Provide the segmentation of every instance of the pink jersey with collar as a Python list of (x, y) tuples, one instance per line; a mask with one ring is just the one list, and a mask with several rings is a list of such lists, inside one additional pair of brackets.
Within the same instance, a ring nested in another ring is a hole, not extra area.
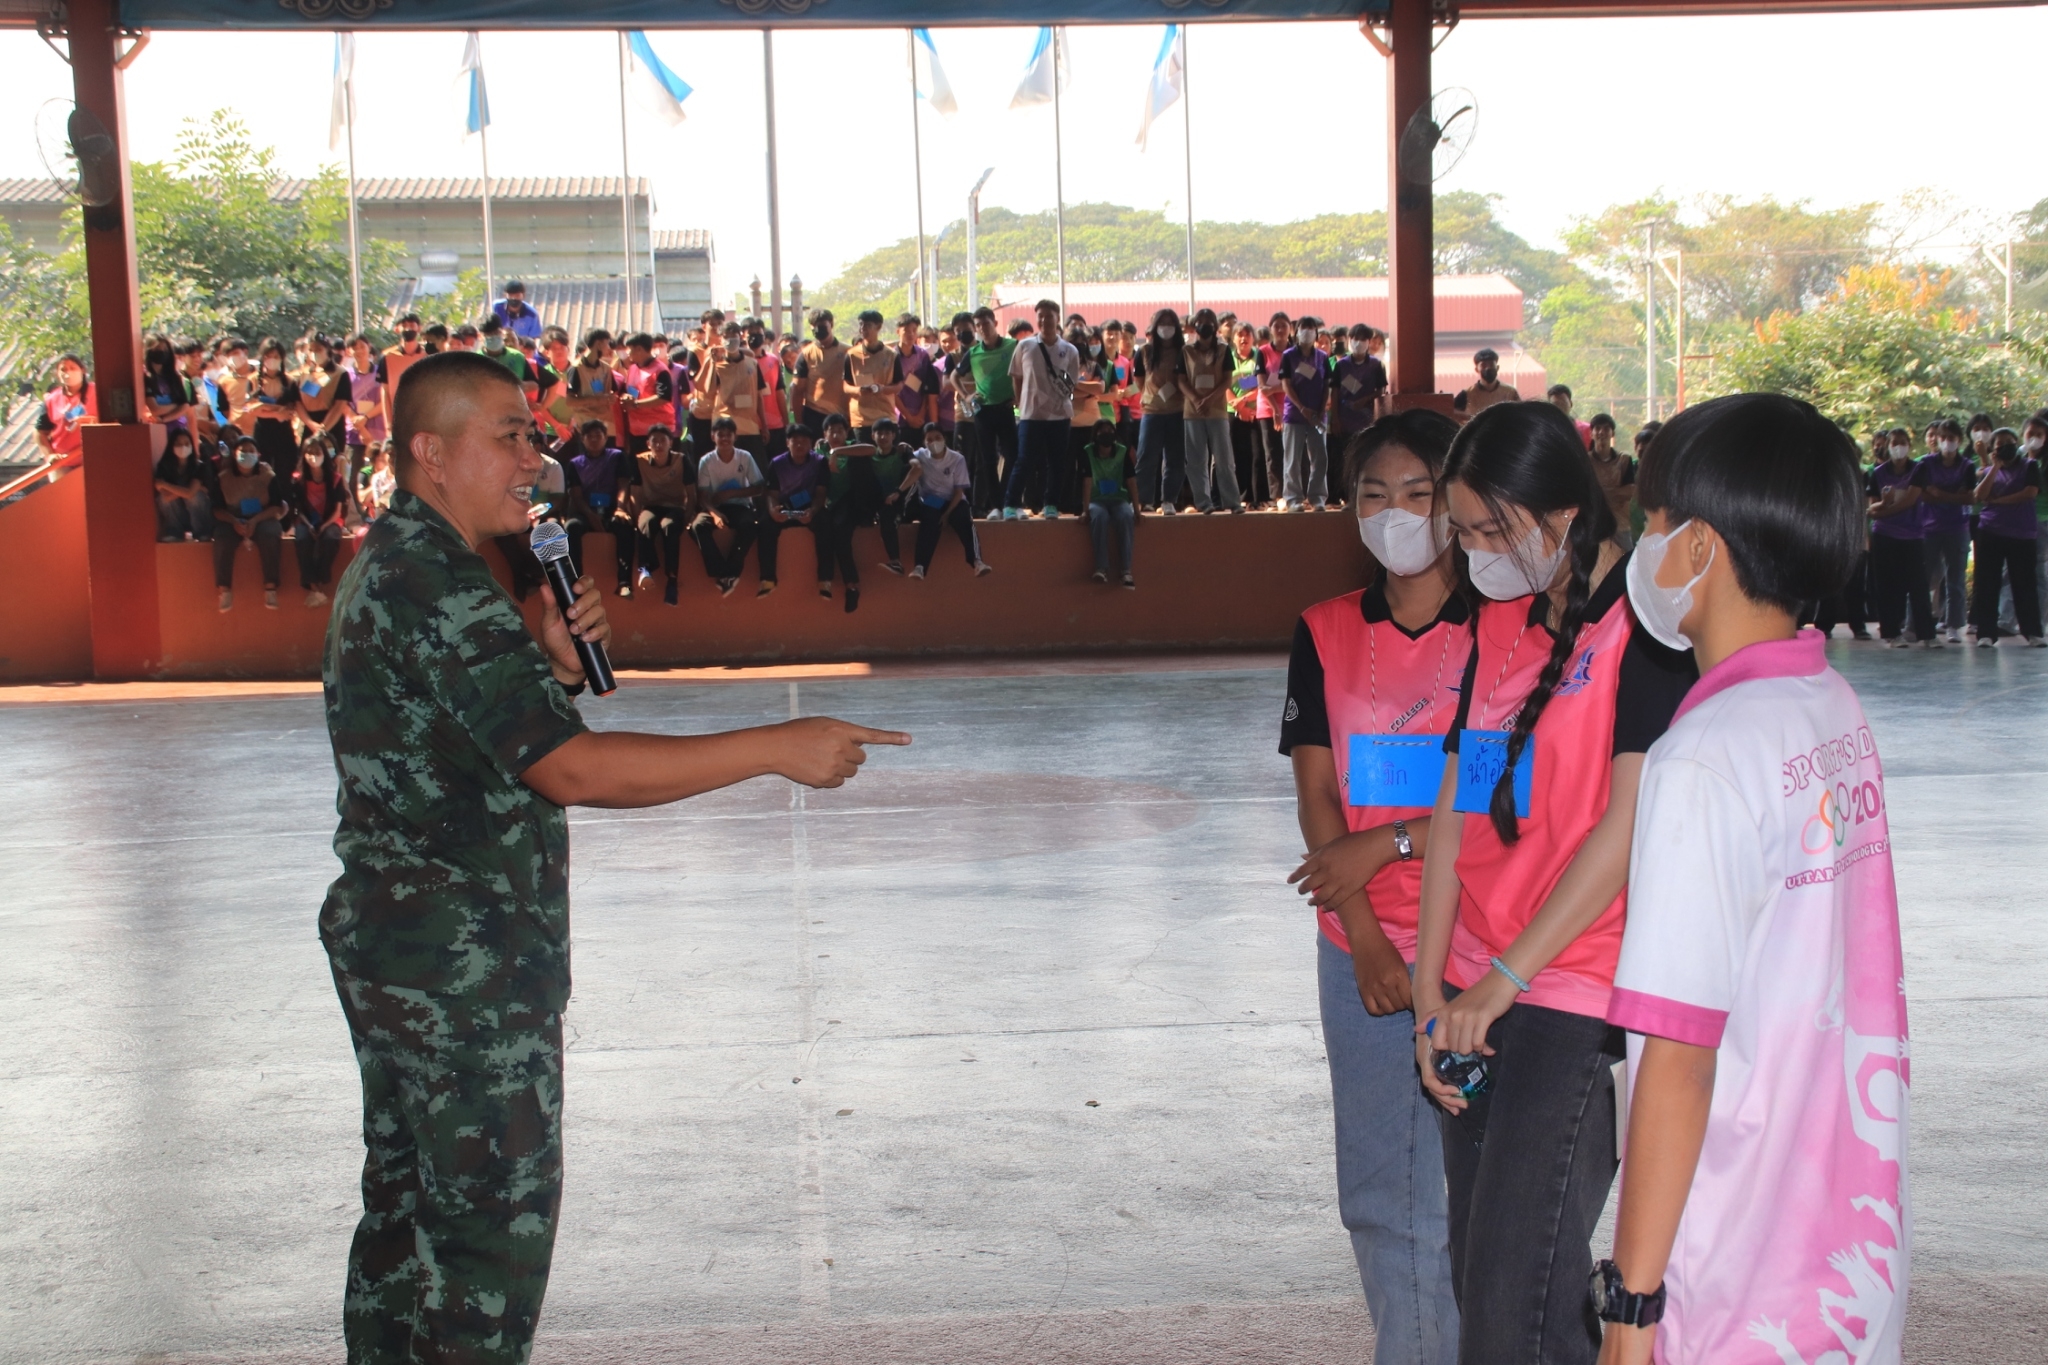
[[(1413, 640), (1390, 620), (1367, 622), (1362, 613), (1364, 589), (1316, 604), (1303, 613), (1324, 668), (1324, 696), (1336, 769), (1348, 827), (1354, 832), (1429, 816), (1431, 808), (1350, 805), (1350, 736), (1362, 734), (1442, 736), (1456, 715), (1459, 683), (1471, 645), (1470, 624), (1440, 622)], [(1405, 961), (1415, 961), (1422, 859), (1389, 862), (1367, 885), (1366, 892), (1378, 922)], [(1349, 940), (1335, 911), (1319, 911), (1321, 930), (1337, 948), (1350, 952)]]
[(1900, 1360), (1910, 1255), (1906, 1163), (1909, 1063), (1901, 946), (1882, 766), (1855, 692), (1828, 665), (1819, 633), (1750, 646), (1702, 677), (1645, 760), (1633, 843), (1629, 918), (1607, 1019), (1630, 1031), (1631, 1078), (1645, 1033), (1717, 1050), (1715, 1084), (1701, 1157), (1667, 1268), (1668, 1303), (1655, 1351), (1661, 1365), (1895, 1365)]

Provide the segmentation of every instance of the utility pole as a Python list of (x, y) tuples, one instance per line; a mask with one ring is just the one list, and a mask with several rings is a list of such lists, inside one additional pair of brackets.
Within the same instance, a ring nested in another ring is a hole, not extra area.
[(1648, 242), (1645, 273), (1645, 395), (1646, 399), (1645, 422), (1657, 420), (1657, 391), (1655, 325), (1655, 298), (1654, 281), (1657, 268), (1656, 257), (1656, 232), (1662, 221), (1653, 219), (1644, 224), (1648, 234)]
[[(772, 29), (763, 28), (764, 105), (766, 128), (766, 157), (767, 199), (770, 239), (770, 279), (772, 324), (778, 335), (783, 331), (782, 284), (779, 221), (776, 124)], [(792, 315), (797, 306), (792, 302)]]

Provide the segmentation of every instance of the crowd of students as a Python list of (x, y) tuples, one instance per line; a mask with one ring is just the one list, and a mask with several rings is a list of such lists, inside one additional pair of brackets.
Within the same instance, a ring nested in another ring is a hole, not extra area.
[[(291, 532), (309, 605), (322, 605), (336, 546), (390, 497), (385, 442), (393, 393), (412, 363), (441, 349), (480, 350), (513, 371), (529, 395), (535, 443), (551, 456), (547, 489), (580, 557), (584, 531), (613, 532), (622, 596), (661, 586), (675, 602), (681, 539), (695, 542), (708, 575), (730, 593), (751, 549), (759, 555), (763, 593), (775, 590), (780, 534), (795, 525), (817, 537), (820, 594), (843, 580), (848, 611), (859, 603), (855, 531), (875, 527), (888, 570), (904, 573), (898, 528), (916, 523), (912, 576), (922, 573), (949, 527), (976, 573), (986, 573), (973, 520), (1086, 518), (1099, 581), (1135, 586), (1133, 555), (1140, 516), (1341, 509), (1350, 490), (1331, 486), (1329, 458), (1390, 410), (1382, 332), (1276, 312), (1263, 326), (1208, 309), (1093, 325), (1046, 299), (1005, 330), (992, 309), (956, 314), (945, 327), (863, 311), (844, 340), (829, 309), (810, 313), (808, 340), (711, 309), (686, 336), (588, 334), (577, 341), (543, 322), (515, 280), (479, 323), (451, 328), (401, 316), (392, 347), (311, 333), (295, 342), (145, 338), (145, 417), (194, 439), (166, 452), (156, 479), (162, 535), (214, 541), (223, 610), (232, 604), (233, 548), (246, 544), (262, 557), (266, 604), (275, 605), (282, 533)], [(2004, 635), (2047, 646), (2048, 564), (2037, 551), (2046, 409), (2013, 431), (1983, 415), (1928, 424), (1917, 452), (1908, 429), (1881, 430), (1871, 441), (1869, 545), (1846, 584), (1812, 606), (1811, 623), (1894, 644), (1994, 643)], [(1636, 431), (1633, 458), (1618, 450), (1613, 417), (1572, 418), (1625, 547), (1642, 520), (1634, 471), (1659, 422)], [(38, 439), (50, 461), (72, 465), (98, 405), (83, 363), (65, 356), (38, 419)], [(1461, 423), (1523, 396), (1500, 379), (1498, 354), (1484, 347), (1452, 408)], [(1545, 399), (1571, 417), (1572, 391), (1552, 384)], [(709, 462), (719, 452), (717, 425), (730, 424), (732, 457)], [(515, 575), (523, 588), (538, 570), (522, 561)]]
[[(1866, 552), (1870, 479), (1851, 440), (1806, 403), (1744, 394), (1690, 407), (1652, 435), (1633, 478), (1642, 521), (1631, 549), (1581, 431), (1551, 403), (1490, 404), (1463, 427), (1428, 411), (1387, 416), (1349, 444), (1345, 481), (1379, 571), (1370, 587), (1309, 608), (1297, 627), (1279, 748), (1291, 758), (1307, 855), (1292, 878), (1318, 910), (1320, 995), (1335, 1111), (1339, 1203), (1377, 1333), (1376, 1361), (1518, 1365), (1522, 1362), (1898, 1361), (1907, 1288), (1906, 1039), (1901, 955), (1881, 764), (1858, 702), (1802, 619), (1847, 583)], [(1612, 1254), (1596, 1266), (1591, 1241), (1627, 1145)]]

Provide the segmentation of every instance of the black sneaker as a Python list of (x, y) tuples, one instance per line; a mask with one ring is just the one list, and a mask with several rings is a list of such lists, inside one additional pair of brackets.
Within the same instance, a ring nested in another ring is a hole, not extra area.
[(855, 584), (848, 584), (845, 589), (844, 598), (844, 612), (850, 614), (857, 610), (859, 604), (860, 592), (859, 586)]
[(673, 606), (678, 604), (679, 596), (679, 586), (678, 579), (672, 575), (666, 579), (664, 591), (664, 602), (668, 605)]
[(736, 589), (738, 580), (734, 578), (727, 578), (719, 581), (720, 596), (730, 596)]

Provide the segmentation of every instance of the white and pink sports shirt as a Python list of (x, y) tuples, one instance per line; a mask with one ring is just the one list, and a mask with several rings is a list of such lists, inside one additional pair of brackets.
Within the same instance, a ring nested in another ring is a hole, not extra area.
[[(1908, 1047), (1900, 936), (1881, 762), (1855, 692), (1827, 665), (1820, 635), (1809, 629), (1795, 639), (1750, 646), (1713, 668), (1690, 692), (1669, 731), (1650, 748), (1642, 774), (1632, 855), (1628, 916), (1608, 1019), (1631, 1032), (1719, 1050), (1705, 1143), (1667, 1270), (1668, 1303), (1654, 1356), (1661, 1365), (1895, 1365), (1900, 1360), (1911, 1243), (1906, 1174)], [(1631, 1083), (1643, 1040), (1630, 1037)]]

